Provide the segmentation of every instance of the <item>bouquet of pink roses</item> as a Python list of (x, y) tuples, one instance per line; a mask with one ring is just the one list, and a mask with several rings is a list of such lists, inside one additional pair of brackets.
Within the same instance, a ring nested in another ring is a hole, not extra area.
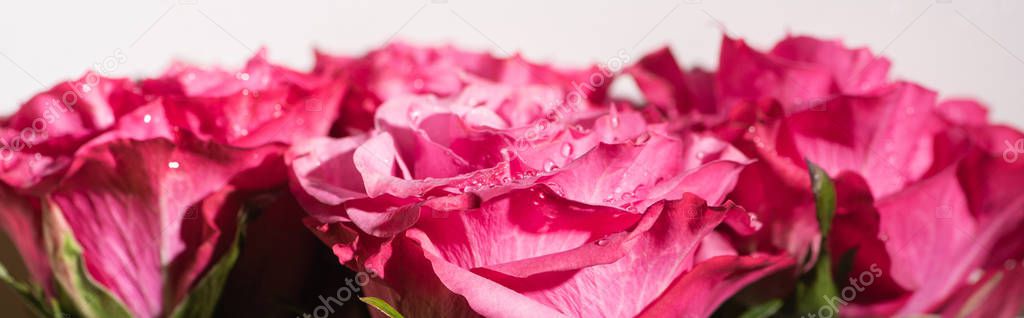
[[(241, 71), (227, 71), (176, 64), (160, 77), (137, 80), (107, 78), (91, 73), (34, 96), (13, 115), (0, 119), (0, 224), (24, 260), (25, 278), (0, 269), (0, 275), (39, 316), (130, 317), (286, 316), (469, 317), (869, 317), (932, 314), (954, 317), (1011, 317), (1020, 313), (1024, 298), (1024, 160), (1017, 160), (1016, 144), (1024, 143), (1024, 132), (988, 122), (985, 106), (970, 100), (943, 99), (920, 85), (888, 79), (889, 61), (864, 49), (848, 49), (838, 42), (791, 36), (765, 52), (726, 36), (717, 70), (681, 69), (668, 48), (635, 59), (624, 53), (590, 68), (562, 68), (446, 47), (426, 48), (394, 43), (356, 58), (318, 53), (315, 69), (306, 73), (271, 64), (260, 51)], [(641, 94), (630, 99), (609, 90), (616, 81), (634, 81)], [(325, 267), (321, 253), (333, 254)]]

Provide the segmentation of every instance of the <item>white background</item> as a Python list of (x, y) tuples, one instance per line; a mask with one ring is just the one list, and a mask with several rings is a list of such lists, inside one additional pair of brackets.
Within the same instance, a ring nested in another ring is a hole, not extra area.
[(61, 80), (78, 76), (111, 56), (122, 53), (127, 61), (105, 71), (118, 76), (155, 76), (175, 58), (199, 64), (238, 67), (259, 47), (266, 47), (272, 60), (306, 70), (312, 63), (314, 47), (335, 53), (357, 54), (378, 46), (390, 38), (426, 44), (450, 43), (503, 55), (519, 52), (531, 59), (573, 65), (604, 61), (624, 49), (637, 59), (643, 53), (668, 43), (685, 65), (716, 66), (722, 28), (764, 49), (789, 33), (841, 38), (851, 46), (866, 46), (893, 59), (895, 77), (919, 82), (948, 96), (974, 97), (990, 105), (994, 121), (1024, 126), (1024, 11), (1023, 0), (808, 1), (725, 1), (721, 0), (617, 1), (464, 1), (415, 0), (403, 1), (254, 1), (176, 0), (150, 1), (4, 1), (0, 5), (0, 114), (10, 113), (33, 94)]

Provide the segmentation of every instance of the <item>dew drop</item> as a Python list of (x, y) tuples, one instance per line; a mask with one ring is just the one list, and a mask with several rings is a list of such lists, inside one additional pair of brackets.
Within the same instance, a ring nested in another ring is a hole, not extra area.
[(618, 114), (617, 107), (613, 105), (610, 110), (610, 116), (609, 120), (612, 128), (617, 128), (619, 124), (619, 118)]
[(558, 169), (558, 167), (554, 162), (549, 160), (550, 161), (547, 161), (544, 167), (544, 170), (547, 172), (551, 172), (557, 169)]
[(560, 185), (553, 183), (547, 183), (546, 185), (554, 192), (559, 196), (565, 196), (565, 192), (564, 191), (561, 187)]
[(605, 246), (609, 243), (609, 239), (606, 237), (604, 238), (602, 238), (596, 241), (595, 244), (599, 246)]
[(238, 125), (234, 125), (233, 128), (233, 130), (237, 137), (238, 136), (247, 136), (249, 133), (250, 132), (246, 129)]
[(971, 272), (967, 278), (968, 285), (969, 284), (973, 284), (977, 283), (981, 279), (984, 274), (983, 270), (979, 269), (975, 269), (975, 270)]
[(146, 114), (143, 119), (144, 123), (150, 123), (152, 120), (152, 116), (150, 114)]
[(632, 203), (628, 204), (624, 207), (628, 212), (634, 213), (636, 213), (638, 212), (638, 208)]
[(638, 146), (640, 145), (644, 145), (649, 139), (650, 141), (651, 136), (648, 132), (644, 132), (638, 136), (634, 139), (633, 143)]
[(568, 158), (569, 157), (572, 155), (573, 148), (571, 144), (569, 143), (567, 143), (562, 146), (561, 153), (563, 156)]
[(635, 198), (635, 194), (631, 192), (625, 192), (621, 194), (620, 199), (623, 200), (630, 200), (634, 198)]
[(609, 194), (604, 198), (604, 202), (607, 203), (613, 202), (614, 200), (615, 199), (613, 194)]
[(702, 151), (698, 151), (696, 154), (696, 158), (699, 160), (701, 160), (707, 155)]
[(172, 161), (168, 163), (168, 167), (172, 169), (177, 169), (180, 167), (180, 163), (176, 161)]
[(91, 86), (86, 84), (83, 84), (81, 88), (83, 92), (87, 93), (91, 91)]
[(243, 81), (247, 81), (250, 79), (250, 75), (248, 73), (242, 72), (236, 74), (236, 78)]

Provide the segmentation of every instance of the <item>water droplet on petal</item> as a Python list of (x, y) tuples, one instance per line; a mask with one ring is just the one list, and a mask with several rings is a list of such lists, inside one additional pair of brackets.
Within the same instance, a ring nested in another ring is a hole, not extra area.
[(631, 192), (625, 192), (621, 194), (621, 200), (630, 200), (634, 198), (635, 198), (635, 194)]
[(586, 128), (579, 124), (577, 124), (573, 126), (573, 128), (574, 130), (579, 133), (586, 133), (588, 132), (587, 128)]
[(249, 133), (250, 132), (246, 129), (238, 125), (234, 125), (232, 128), (232, 129), (236, 136), (247, 136)]
[(327, 223), (319, 225), (315, 228), (320, 232), (325, 233), (329, 231), (329, 224), (325, 224)]
[(606, 237), (604, 238), (602, 238), (596, 241), (595, 244), (599, 246), (606, 246), (609, 242), (610, 240)]
[(565, 192), (564, 191), (561, 187), (560, 185), (553, 183), (547, 183), (546, 185), (559, 196), (565, 196)]
[(609, 117), (609, 121), (612, 128), (616, 128), (619, 124), (619, 120), (617, 106), (613, 105), (611, 106)]
[(707, 155), (702, 151), (698, 151), (696, 154), (696, 158), (699, 160), (701, 160)]
[(975, 270), (971, 272), (967, 278), (967, 283), (969, 284), (973, 284), (977, 283), (981, 279), (984, 274), (984, 271), (980, 269), (975, 269)]
[(247, 81), (250, 79), (250, 75), (249, 74), (244, 72), (241, 72), (236, 74), (236, 78), (243, 81)]
[(172, 161), (168, 163), (168, 167), (172, 169), (177, 169), (180, 167), (180, 163), (176, 161)]
[(558, 167), (554, 162), (549, 160), (550, 161), (547, 161), (544, 167), (544, 170), (547, 172), (551, 172), (557, 169), (558, 169)]
[(150, 114), (146, 114), (143, 119), (144, 123), (150, 123), (152, 120), (152, 116)]
[(571, 144), (567, 143), (562, 146), (561, 153), (563, 156), (568, 158), (569, 157), (572, 155), (573, 148)]
[(641, 145), (645, 144), (648, 140), (650, 140), (651, 136), (648, 132), (644, 132), (635, 138), (633, 143), (638, 146)]

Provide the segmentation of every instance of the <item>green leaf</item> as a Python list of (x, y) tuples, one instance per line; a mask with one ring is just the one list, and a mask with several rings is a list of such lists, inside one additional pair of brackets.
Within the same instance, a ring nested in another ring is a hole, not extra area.
[(40, 287), (21, 282), (11, 276), (1, 261), (0, 263), (0, 281), (4, 282), (16, 292), (31, 311), (39, 317), (44, 317), (55, 316), (50, 312), (59, 312), (59, 308), (50, 308), (50, 300), (49, 302)]
[(782, 308), (784, 303), (781, 299), (773, 299), (766, 302), (757, 305), (750, 308), (745, 312), (738, 318), (766, 318), (771, 317), (777, 313)]
[[(836, 196), (834, 184), (826, 172), (814, 163), (807, 160), (807, 164), (811, 179), (811, 185), (815, 198), (817, 218), (819, 222), (819, 228), (821, 232), (821, 250), (811, 272), (804, 274), (796, 289), (796, 305), (798, 313), (808, 313), (817, 312), (822, 306), (830, 306), (827, 300), (838, 296), (838, 289), (833, 279), (831, 258), (826, 239), (830, 231), (836, 208)], [(853, 258), (844, 254), (844, 258), (849, 257)]]
[(807, 164), (811, 179), (813, 192), (815, 197), (816, 205), (817, 218), (819, 222), (819, 228), (823, 238), (829, 235), (836, 208), (836, 196), (834, 184), (828, 175), (823, 169), (808, 160)]
[[(43, 229), (52, 267), (58, 286), (59, 291), (75, 310), (78, 315), (89, 317), (101, 317), (128, 318), (132, 316), (124, 305), (104, 287), (96, 282), (88, 272), (82, 254), (82, 249), (71, 233), (66, 221), (55, 205), (44, 203), (44, 224)], [(54, 314), (60, 310), (59, 306), (54, 305)]]
[(124, 305), (104, 287), (96, 282), (87, 271), (81, 248), (77, 242), (69, 235), (64, 237), (63, 243), (58, 256), (71, 270), (68, 285), (75, 290), (78, 297), (71, 298), (81, 312), (87, 316), (113, 317), (132, 317)]
[(403, 318), (405, 317), (401, 314), (385, 301), (379, 298), (373, 297), (363, 297), (359, 299), (374, 308), (378, 310), (387, 316), (391, 318)]
[(817, 312), (821, 307), (830, 306), (826, 300), (838, 296), (838, 290), (833, 280), (830, 258), (828, 252), (823, 249), (817, 262), (811, 272), (805, 274), (802, 280), (797, 286), (796, 292), (797, 302), (797, 311), (800, 313), (808, 313)]
[(238, 229), (230, 249), (221, 258), (192, 289), (183, 301), (176, 306), (170, 317), (175, 318), (212, 317), (217, 305), (225, 284), (239, 256), (240, 248), (245, 236), (246, 212), (244, 208), (239, 214)]

